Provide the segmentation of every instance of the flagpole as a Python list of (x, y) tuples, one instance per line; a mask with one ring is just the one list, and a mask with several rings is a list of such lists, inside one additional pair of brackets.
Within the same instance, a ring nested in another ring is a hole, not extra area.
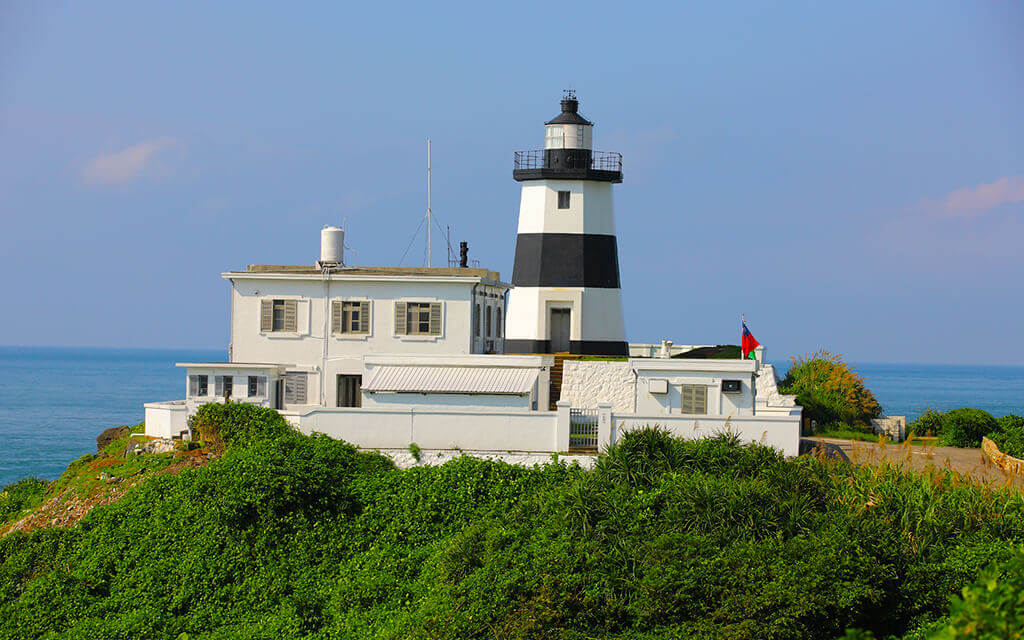
[(741, 343), (740, 347), (741, 353), (741, 360), (744, 360), (746, 356), (743, 352), (743, 338), (745, 323), (745, 314), (741, 313)]

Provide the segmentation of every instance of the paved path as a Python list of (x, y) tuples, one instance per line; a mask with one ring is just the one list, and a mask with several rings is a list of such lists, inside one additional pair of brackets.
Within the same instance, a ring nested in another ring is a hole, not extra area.
[(868, 464), (887, 460), (907, 468), (922, 470), (932, 467), (953, 470), (969, 476), (984, 484), (1003, 486), (1007, 485), (1024, 487), (1024, 476), (1008, 474), (991, 463), (980, 448), (963, 448), (897, 444), (881, 445), (877, 443), (831, 438), (812, 437), (801, 439), (801, 452), (816, 447), (824, 448), (829, 453), (841, 455), (857, 464)]

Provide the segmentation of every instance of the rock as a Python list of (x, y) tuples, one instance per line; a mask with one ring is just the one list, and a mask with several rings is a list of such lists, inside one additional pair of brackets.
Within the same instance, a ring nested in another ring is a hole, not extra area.
[(97, 453), (101, 452), (107, 445), (114, 441), (128, 436), (130, 432), (130, 426), (120, 426), (106, 429), (99, 434), (96, 439), (97, 445)]

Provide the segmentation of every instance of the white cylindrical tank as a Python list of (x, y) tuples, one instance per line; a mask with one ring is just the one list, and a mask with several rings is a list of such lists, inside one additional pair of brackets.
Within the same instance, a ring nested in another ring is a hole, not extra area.
[(334, 226), (325, 226), (321, 231), (321, 239), (320, 262), (324, 264), (339, 264), (343, 263), (344, 230)]

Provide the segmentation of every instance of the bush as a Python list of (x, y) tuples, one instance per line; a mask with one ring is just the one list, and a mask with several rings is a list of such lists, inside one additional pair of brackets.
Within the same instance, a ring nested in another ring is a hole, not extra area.
[(962, 589), (962, 597), (953, 599), (948, 624), (932, 637), (936, 640), (999, 640), (1022, 637), (1024, 626), (1024, 553), (1018, 553), (1001, 568), (993, 566), (982, 573), (978, 580)]
[(273, 410), (220, 406), (204, 409), (202, 419), (225, 435), (226, 454), (203, 467), (152, 477), (112, 504), (95, 507), (76, 527), (0, 537), (0, 639), (195, 638), (205, 640), (236, 638), (409, 638), (413, 640), (479, 638), (568, 640), (621, 638), (625, 640), (803, 638), (854, 638), (891, 638), (928, 627), (950, 614), (948, 596), (975, 581), (983, 567), (1008, 561), (1024, 536), (1024, 498), (1018, 492), (985, 490), (938, 471), (929, 476), (813, 458), (786, 459), (773, 449), (739, 442), (728, 434), (692, 442), (652, 428), (629, 432), (598, 457), (592, 471), (562, 463), (522, 467), (464, 456), (442, 465), (397, 470), (388, 459), (323, 436), (307, 437), (287, 428)]
[(907, 432), (920, 436), (930, 437), (935, 436), (941, 431), (944, 414), (942, 412), (931, 409), (927, 409), (922, 415), (908, 425)]
[(881, 408), (871, 391), (865, 387), (863, 379), (854, 372), (854, 368), (846, 364), (839, 355), (834, 355), (822, 349), (808, 357), (793, 357), (791, 367), (780, 386), (780, 392), (797, 395), (797, 403), (804, 407), (804, 417), (817, 421), (820, 425), (833, 424), (870, 424), (871, 419), (881, 416)]
[(49, 481), (34, 477), (27, 477), (8, 485), (0, 489), (0, 525), (17, 515), (24, 509), (38, 503), (51, 485)]
[(997, 431), (988, 435), (1003, 453), (1024, 460), (1024, 417), (1012, 414), (996, 419), (999, 426)]
[(289, 434), (293, 429), (277, 411), (248, 403), (208, 403), (201, 406), (195, 415), (189, 419), (189, 426), (198, 439), (212, 443), (225, 443), (231, 445), (241, 445), (260, 440), (271, 440)]
[(960, 408), (948, 412), (943, 415), (938, 442), (939, 446), (966, 447), (980, 447), (982, 437), (998, 431), (999, 425), (995, 418), (985, 411), (971, 408)]

